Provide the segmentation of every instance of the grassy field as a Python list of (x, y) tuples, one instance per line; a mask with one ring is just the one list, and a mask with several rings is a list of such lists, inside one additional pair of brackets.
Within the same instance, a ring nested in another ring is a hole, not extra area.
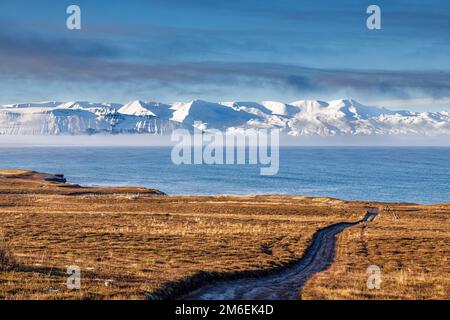
[[(46, 176), (28, 172), (0, 171), (0, 227), (3, 235), (0, 241), (0, 259), (4, 251), (9, 262), (0, 270), (0, 299), (145, 299), (149, 297), (171, 297), (195, 284), (219, 277), (229, 277), (237, 273), (258, 274), (271, 271), (291, 263), (300, 257), (317, 229), (336, 222), (361, 220), (367, 206), (385, 206), (381, 204), (342, 201), (333, 199), (284, 196), (256, 196), (176, 197), (161, 195), (158, 191), (139, 188), (87, 188), (55, 182), (44, 181)], [(391, 220), (391, 212), (384, 212), (376, 222), (363, 229), (356, 227), (346, 231), (339, 240), (337, 261), (329, 270), (315, 277), (304, 290), (302, 298), (448, 298), (448, 255), (450, 206), (428, 207), (392, 204), (391, 208), (400, 214), (400, 219)], [(382, 290), (377, 293), (367, 291), (365, 270), (369, 264), (378, 264), (383, 270)], [(82, 274), (82, 290), (67, 290), (67, 267), (73, 265), (80, 267)], [(387, 290), (389, 276), (394, 281), (402, 269), (408, 279)], [(415, 295), (417, 281), (424, 281), (420, 296)], [(412, 266), (420, 272), (407, 272)]]
[[(302, 299), (450, 299), (450, 205), (425, 206), (404, 206), (398, 205), (387, 210), (369, 225), (362, 225), (346, 230), (339, 236), (337, 246), (337, 257), (331, 268), (317, 275), (311, 279), (303, 290)], [(368, 278), (367, 268), (371, 265), (377, 265), (380, 269), (381, 281), (379, 289), (368, 290), (366, 282)]]

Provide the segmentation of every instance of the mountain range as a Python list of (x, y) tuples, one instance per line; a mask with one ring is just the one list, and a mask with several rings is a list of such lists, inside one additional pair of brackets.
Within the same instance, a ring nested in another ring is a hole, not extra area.
[(353, 135), (357, 136), (406, 135), (410, 134), (430, 136), (439, 135), (450, 135), (450, 111), (431, 112), (393, 111), (388, 109), (364, 105), (352, 99), (344, 99), (327, 102), (315, 100), (304, 100), (287, 103), (270, 101), (256, 102), (246, 101), (217, 103), (198, 100), (168, 104), (155, 102), (135, 101), (125, 104), (81, 102), (47, 102), (16, 104), (0, 106), (0, 135), (57, 135), (114, 134), (168, 134), (177, 128), (192, 128), (195, 122), (202, 122), (202, 129), (236, 130), (254, 128), (279, 128), (283, 133), (293, 136), (340, 136)]

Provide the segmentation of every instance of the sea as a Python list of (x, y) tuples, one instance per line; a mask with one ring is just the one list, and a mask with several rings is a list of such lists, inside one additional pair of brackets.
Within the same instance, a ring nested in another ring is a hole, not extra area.
[(171, 148), (167, 147), (4, 147), (0, 148), (0, 169), (16, 168), (52, 173), (63, 173), (69, 182), (87, 186), (140, 186), (158, 189), (170, 195), (255, 194), (280, 194), (333, 197), (348, 200), (361, 200), (391, 202), (402, 202), (426, 204), (450, 203), (450, 148), (441, 147), (284, 147), (280, 149), (279, 166), (279, 174), (272, 176), (261, 176), (259, 165), (175, 165), (171, 159)]

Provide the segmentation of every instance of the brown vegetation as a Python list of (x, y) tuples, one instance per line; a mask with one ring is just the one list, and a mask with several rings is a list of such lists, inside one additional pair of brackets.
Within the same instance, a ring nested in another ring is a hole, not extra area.
[[(450, 205), (422, 206), (399, 206), (386, 208), (374, 222), (368, 225), (361, 225), (346, 230), (339, 236), (337, 246), (337, 258), (330, 269), (317, 275), (311, 279), (303, 290), (302, 298), (307, 299), (450, 299), (450, 264), (448, 260), (450, 253)], [(379, 289), (368, 289), (367, 284), (368, 275), (367, 268), (371, 265), (379, 266), (381, 273), (381, 283)]]
[[(239, 272), (253, 273), (266, 272), (293, 262), (301, 256), (316, 230), (336, 222), (360, 220), (363, 216), (367, 205), (380, 205), (360, 202), (349, 202), (326, 198), (278, 196), (251, 196), (177, 197), (163, 196), (158, 191), (139, 188), (88, 188), (45, 180), (43, 175), (31, 172), (0, 172), (0, 226), (8, 233), (9, 245), (18, 263), (13, 270), (0, 272), (0, 299), (144, 299), (157, 293), (162, 297), (171, 297), (178, 289), (193, 285), (192, 279), (198, 282)], [(405, 243), (408, 237), (415, 237), (410, 246), (398, 245), (392, 240), (382, 245), (384, 250), (397, 251), (401, 258), (380, 260), (364, 259), (354, 262), (366, 267), (368, 262), (392, 264), (413, 259), (423, 268), (434, 268), (434, 280), (443, 272), (441, 263), (429, 262), (429, 258), (444, 259), (436, 254), (426, 254), (441, 244), (448, 244), (448, 235), (443, 234), (442, 229), (448, 228), (449, 207), (442, 206), (439, 216), (442, 222), (439, 231), (432, 232), (435, 222), (428, 222), (428, 213), (438, 209), (433, 208), (393, 204), (393, 208), (410, 212), (412, 218), (406, 221), (403, 217), (394, 223), (386, 216), (364, 230), (364, 239), (370, 236), (368, 245), (369, 258), (386, 238), (379, 230), (387, 233), (402, 230)], [(82, 289), (71, 291), (66, 288), (67, 266), (78, 265), (82, 273)], [(355, 232), (360, 236), (360, 229), (356, 228), (346, 231), (340, 242), (338, 258), (352, 254), (351, 237)], [(316, 295), (314, 286), (307, 285), (305, 297), (333, 298), (331, 295)], [(420, 229), (412, 235), (406, 233), (410, 223)], [(323, 294), (328, 286), (314, 279)], [(388, 297), (409, 298), (401, 291)], [(351, 268), (341, 273), (342, 277), (350, 277)], [(420, 242), (422, 247), (419, 252), (412, 252), (411, 247), (417, 247)], [(439, 283), (433, 282), (433, 289), (440, 294)], [(361, 298), (354, 290), (347, 298)], [(385, 267), (383, 272), (392, 272)]]
[(0, 232), (0, 272), (4, 272), (13, 270), (16, 265), (15, 259), (11, 250), (8, 242), (5, 237), (4, 233), (1, 229)]

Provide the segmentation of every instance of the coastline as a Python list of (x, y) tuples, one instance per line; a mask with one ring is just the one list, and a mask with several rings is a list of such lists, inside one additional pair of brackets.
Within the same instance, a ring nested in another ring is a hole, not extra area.
[(177, 166), (172, 163), (170, 149), (166, 148), (42, 148), (2, 149), (0, 162), (4, 168), (22, 168), (44, 172), (66, 173), (69, 182), (85, 186), (99, 187), (136, 186), (158, 189), (167, 194), (174, 195), (236, 195), (269, 194), (298, 195), (316, 197), (328, 197), (353, 201), (404, 202), (407, 203), (436, 204), (448, 202), (450, 171), (449, 162), (445, 160), (450, 156), (450, 149), (418, 148), (281, 148), (280, 174), (273, 177), (260, 177), (258, 166), (247, 166), (195, 165)]

